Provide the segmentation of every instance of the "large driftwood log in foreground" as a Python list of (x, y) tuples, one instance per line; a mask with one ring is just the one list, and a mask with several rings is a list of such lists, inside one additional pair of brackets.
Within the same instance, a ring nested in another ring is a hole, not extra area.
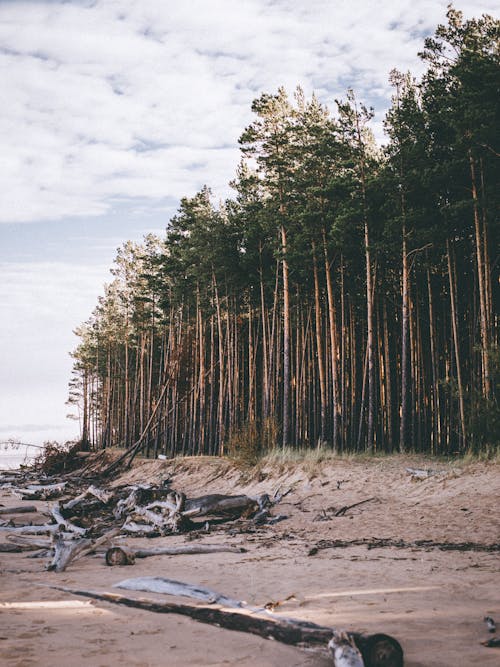
[(430, 540), (417, 540), (409, 542), (390, 538), (362, 538), (350, 540), (320, 540), (308, 553), (311, 557), (321, 550), (335, 548), (345, 548), (355, 546), (367, 546), (368, 549), (383, 548), (429, 549), (430, 548), (436, 548), (445, 551), (464, 551), (495, 552), (500, 551), (500, 543), (494, 543), (488, 544), (469, 542), (460, 543), (446, 542), (441, 542)]
[(128, 579), (114, 584), (114, 587), (129, 590), (145, 592), (151, 592), (176, 596), (187, 597), (223, 606), (235, 608), (246, 608), (254, 612), (265, 612), (265, 609), (256, 609), (247, 607), (243, 602), (232, 598), (208, 588), (162, 577), (147, 576)]
[(222, 545), (184, 545), (186, 546), (144, 549), (133, 549), (129, 547), (119, 546), (114, 546), (109, 548), (106, 553), (106, 563), (111, 566), (120, 565), (130, 565), (134, 564), (136, 558), (145, 558), (153, 556), (166, 555), (206, 554), (223, 552), (242, 553), (246, 551), (244, 548), (233, 547)]
[[(264, 618), (245, 611), (228, 611), (211, 606), (201, 606), (158, 601), (142, 598), (132, 598), (111, 593), (103, 593), (57, 586), (50, 586), (50, 588), (94, 599), (158, 613), (173, 613), (187, 616), (195, 620), (233, 630), (251, 633), (267, 639), (273, 639), (289, 645), (324, 648), (332, 637), (334, 629), (307, 622), (289, 619), (285, 622), (279, 619)], [(385, 634), (365, 635), (357, 633), (350, 633), (361, 652), (366, 667), (403, 667), (403, 651), (397, 640)]]

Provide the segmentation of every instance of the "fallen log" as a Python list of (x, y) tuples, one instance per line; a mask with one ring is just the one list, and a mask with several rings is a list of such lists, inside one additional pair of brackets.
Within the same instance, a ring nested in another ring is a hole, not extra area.
[(84, 500), (85, 500), (90, 496), (94, 497), (101, 501), (103, 504), (107, 504), (110, 501), (114, 494), (113, 493), (96, 487), (91, 484), (85, 491), (71, 500), (62, 505), (62, 510), (67, 510), (72, 509), (78, 505)]
[(105, 561), (108, 566), (122, 566), (133, 565), (135, 562), (135, 552), (131, 549), (124, 546), (113, 546), (108, 548), (105, 555)]
[(205, 496), (186, 500), (183, 515), (191, 517), (195, 516), (224, 514), (235, 515), (241, 516), (243, 512), (250, 514), (258, 509), (259, 505), (258, 501), (245, 495), (232, 496), (228, 496), (217, 494), (210, 494)]
[(243, 548), (233, 547), (221, 545), (184, 545), (186, 546), (144, 549), (133, 549), (123, 546), (114, 546), (109, 548), (106, 553), (106, 563), (111, 566), (120, 565), (130, 565), (134, 563), (136, 558), (145, 558), (153, 556), (167, 555), (205, 554), (226, 552), (237, 553), (243, 553), (247, 551)]
[[(211, 606), (192, 605), (158, 601), (142, 598), (132, 598), (112, 593), (101, 593), (94, 591), (57, 586), (48, 586), (53, 589), (107, 602), (158, 613), (172, 613), (187, 616), (197, 621), (229, 629), (251, 633), (267, 639), (273, 639), (289, 645), (299, 645), (312, 648), (325, 647), (332, 637), (333, 629), (308, 622), (292, 619), (283, 620), (272, 618), (264, 618), (244, 610), (228, 611)], [(403, 667), (403, 651), (396, 639), (384, 634), (366, 635), (359, 633), (350, 633), (362, 654), (365, 667)]]
[(41, 524), (41, 525), (13, 526), (0, 526), (0, 532), (8, 532), (12, 534), (27, 535), (43, 535), (49, 533), (53, 533), (59, 530), (59, 526), (56, 524)]
[(83, 528), (79, 527), (72, 523), (62, 515), (61, 511), (61, 507), (60, 503), (56, 503), (51, 509), (51, 514), (58, 526), (62, 527), (69, 531), (81, 536), (85, 535), (87, 531)]
[(94, 540), (83, 538), (75, 540), (65, 540), (62, 535), (56, 535), (54, 541), (54, 554), (52, 560), (47, 566), (47, 570), (51, 571), (60, 572), (65, 570), (69, 563), (93, 552), (98, 548), (113, 538), (117, 536), (120, 531), (117, 527), (109, 531), (102, 536)]
[(156, 528), (148, 524), (137, 523), (129, 518), (128, 517), (122, 526), (121, 531), (141, 536), (144, 535), (151, 535), (158, 532)]
[(346, 548), (354, 546), (365, 546), (369, 549), (380, 548), (428, 549), (429, 548), (434, 548), (445, 551), (462, 551), (495, 552), (500, 551), (500, 543), (493, 543), (489, 544), (469, 542), (458, 543), (448, 542), (441, 542), (430, 540), (417, 540), (409, 542), (390, 538), (362, 538), (350, 540), (322, 540), (309, 550), (308, 555), (313, 556), (321, 550), (335, 548)]
[(58, 497), (63, 495), (67, 482), (47, 485), (29, 485), (25, 488), (12, 488), (11, 490), (13, 494), (22, 499), (37, 500), (46, 500)]
[(77, 557), (80, 552), (89, 547), (92, 541), (87, 538), (83, 538), (75, 540), (66, 541), (59, 535), (55, 535), (53, 546), (54, 550), (54, 554), (50, 563), (48, 564), (46, 569), (49, 571), (61, 572), (65, 570), (68, 564)]
[(335, 667), (364, 667), (365, 664), (363, 658), (352, 637), (345, 632), (341, 631), (341, 632), (334, 631), (332, 639), (328, 642), (328, 647), (334, 660)]
[(22, 547), (18, 545), (11, 543), (0, 543), (0, 552), (9, 552), (16, 553), (23, 551)]
[[(228, 597), (228, 596), (202, 586), (190, 584), (162, 577), (150, 577), (140, 577), (124, 580), (113, 585), (113, 587), (129, 590), (145, 592), (151, 592), (176, 596), (182, 596), (200, 600), (214, 604), (235, 608), (246, 608), (245, 603)], [(265, 611), (261, 610), (252, 609), (252, 611)]]
[(20, 550), (33, 551), (40, 549), (46, 549), (50, 548), (51, 544), (51, 540), (48, 538), (43, 539), (30, 537), (23, 535), (10, 534), (6, 536), (10, 543), (20, 548)]
[(32, 505), (23, 505), (25, 506), (11, 507), (4, 507), (0, 508), (0, 515), (14, 514), (27, 513), (37, 512), (36, 506)]

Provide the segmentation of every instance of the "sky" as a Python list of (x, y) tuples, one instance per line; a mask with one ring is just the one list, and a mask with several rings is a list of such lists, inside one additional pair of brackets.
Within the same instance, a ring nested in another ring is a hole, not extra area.
[[(252, 120), (251, 102), (263, 92), (274, 92), (282, 85), (291, 93), (299, 84), (308, 96), (313, 92), (332, 109), (348, 88), (376, 111), (373, 128), (379, 142), (383, 142), (382, 119), (390, 103), (389, 71), (395, 67), (418, 76), (424, 68), (417, 55), (438, 24), (445, 22), (446, 0), (7, 0), (0, 0), (0, 267), (0, 442), (12, 437), (36, 444), (79, 436), (78, 423), (67, 419), (67, 387), (73, 363), (69, 353), (78, 343), (73, 330), (90, 315), (107, 280), (117, 248), (129, 239), (137, 241), (150, 232), (162, 234), (183, 196), (193, 196), (205, 183), (211, 187), (216, 201), (231, 195), (228, 185), (239, 161), (238, 137)], [(468, 17), (498, 13), (499, 0), (464, 0), (456, 6)]]

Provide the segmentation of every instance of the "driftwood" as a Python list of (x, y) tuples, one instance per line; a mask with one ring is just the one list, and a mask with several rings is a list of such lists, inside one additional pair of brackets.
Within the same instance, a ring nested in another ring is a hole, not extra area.
[(37, 512), (36, 506), (32, 505), (23, 505), (25, 506), (13, 507), (4, 507), (0, 508), (0, 515), (14, 514), (27, 513)]
[(253, 499), (245, 495), (232, 496), (228, 496), (217, 494), (211, 494), (204, 496), (186, 500), (184, 515), (187, 516), (223, 515), (225, 514), (241, 516), (243, 512), (250, 514), (261, 507), (257, 499)]
[[(173, 613), (187, 616), (198, 621), (229, 629), (251, 633), (267, 639), (273, 639), (289, 645), (324, 648), (332, 637), (333, 629), (308, 622), (292, 619), (265, 618), (245, 610), (228, 611), (212, 606), (193, 605), (158, 601), (141, 598), (132, 598), (111, 593), (106, 593), (55, 586), (50, 586), (50, 588), (94, 599), (158, 613)], [(403, 667), (403, 651), (397, 640), (385, 634), (367, 635), (356, 633), (350, 633), (362, 654), (365, 667)]]
[(57, 525), (68, 531), (76, 534), (82, 536), (86, 534), (86, 529), (78, 526), (72, 523), (62, 515), (61, 509), (61, 505), (57, 503), (51, 507), (51, 514)]
[(58, 524), (42, 524), (40, 525), (14, 526), (0, 526), (0, 532), (8, 532), (13, 534), (28, 535), (42, 535), (55, 532), (59, 530)]
[(407, 467), (406, 472), (415, 480), (419, 480), (426, 479), (432, 476), (443, 474), (443, 471), (434, 470), (430, 469), (419, 469)]
[(332, 639), (328, 642), (328, 647), (334, 660), (335, 667), (364, 667), (364, 662), (361, 654), (352, 637), (343, 631), (334, 631)]
[(72, 509), (78, 505), (84, 500), (86, 500), (89, 496), (94, 497), (101, 501), (103, 504), (107, 504), (111, 499), (113, 497), (113, 493), (96, 487), (91, 485), (82, 493), (71, 500), (62, 505), (62, 510), (67, 510)]
[(337, 517), (344, 516), (348, 510), (352, 509), (359, 506), (369, 502), (377, 500), (377, 498), (376, 497), (373, 497), (357, 502), (353, 504), (344, 506), (340, 508), (334, 512), (334, 516)]
[(60, 483), (45, 485), (29, 485), (25, 488), (12, 488), (11, 490), (13, 494), (22, 499), (37, 500), (46, 500), (58, 497), (63, 495), (67, 482), (62, 482)]
[(392, 548), (423, 549), (436, 548), (445, 551), (462, 551), (495, 552), (500, 551), (500, 543), (493, 543), (489, 544), (469, 542), (458, 543), (448, 542), (441, 542), (430, 540), (417, 540), (409, 542), (390, 538), (362, 538), (350, 540), (320, 540), (308, 553), (309, 556), (315, 555), (321, 550), (335, 548), (345, 548), (355, 546), (367, 546), (368, 549), (381, 548)]
[(7, 535), (7, 539), (8, 539), (10, 543), (18, 547), (22, 551), (34, 551), (40, 549), (46, 549), (50, 548), (51, 544), (51, 538), (45, 538), (43, 539), (35, 536), (35, 540), (34, 538), (23, 535)]
[[(245, 603), (228, 597), (228, 596), (202, 586), (190, 584), (162, 577), (140, 577), (124, 580), (114, 585), (114, 587), (129, 590), (155, 593), (186, 597), (224, 606), (234, 608), (246, 608)], [(251, 611), (266, 611), (263, 609), (255, 609), (251, 608)]]
[(133, 565), (135, 562), (135, 554), (134, 550), (124, 546), (113, 546), (108, 548), (105, 555), (105, 561), (108, 566), (120, 566)]
[(23, 551), (22, 547), (18, 545), (11, 543), (0, 543), (0, 552), (7, 552), (18, 553), (22, 551)]
[(155, 533), (159, 534), (155, 527), (148, 524), (144, 524), (138, 523), (129, 518), (127, 518), (120, 531), (140, 536), (145, 535), (151, 535)]
[(109, 548), (106, 553), (106, 563), (111, 566), (118, 565), (130, 565), (134, 563), (136, 558), (144, 558), (161, 555), (207, 554), (224, 552), (241, 553), (247, 551), (243, 548), (233, 547), (221, 545), (184, 545), (186, 546), (145, 549), (132, 549), (128, 547), (120, 546), (114, 546)]
[(84, 538), (73, 540), (65, 540), (62, 535), (55, 535), (54, 540), (54, 554), (51, 561), (47, 566), (47, 570), (51, 571), (60, 572), (64, 571), (70, 562), (94, 552), (97, 548), (101, 546), (117, 535), (119, 531), (116, 529), (112, 529), (99, 538), (95, 540)]
[(484, 619), (483, 619), (487, 626), (488, 632), (493, 633), (497, 632), (496, 631), (496, 626), (495, 622), (493, 618), (489, 616), (485, 616)]
[(482, 641), (481, 644), (487, 647), (494, 648), (499, 648), (500, 646), (500, 637), (496, 637), (486, 640)]
[(87, 538), (83, 538), (75, 540), (66, 541), (59, 535), (55, 535), (53, 544), (54, 554), (51, 561), (47, 566), (47, 570), (51, 571), (60, 572), (64, 571), (68, 564), (73, 560), (85, 549), (90, 546), (92, 541)]

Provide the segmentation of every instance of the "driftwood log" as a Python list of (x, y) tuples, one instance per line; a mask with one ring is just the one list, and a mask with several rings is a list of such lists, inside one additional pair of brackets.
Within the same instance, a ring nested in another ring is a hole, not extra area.
[(60, 572), (64, 571), (70, 562), (94, 552), (101, 546), (105, 544), (115, 537), (119, 534), (119, 529), (112, 529), (102, 536), (94, 540), (84, 538), (69, 540), (65, 540), (62, 535), (58, 534), (54, 536), (53, 546), (54, 552), (51, 562), (47, 566), (47, 570), (51, 571)]
[(166, 555), (205, 554), (226, 552), (241, 553), (247, 551), (243, 548), (233, 547), (222, 545), (185, 545), (186, 546), (144, 549), (134, 549), (123, 546), (113, 546), (108, 549), (106, 553), (106, 564), (110, 566), (121, 565), (130, 565), (134, 564), (136, 558), (145, 558), (153, 556)]
[[(244, 610), (228, 611), (217, 607), (163, 602), (141, 598), (131, 598), (113, 593), (99, 592), (50, 585), (50, 588), (94, 599), (158, 613), (173, 613), (187, 616), (197, 621), (214, 625), (228, 629), (251, 633), (267, 639), (273, 639), (289, 645), (298, 645), (314, 648), (325, 648), (332, 637), (334, 629), (303, 621), (291, 619), (286, 620), (262, 617)], [(384, 634), (366, 635), (358, 633), (349, 633), (362, 655), (366, 667), (403, 667), (403, 651), (396, 639)]]
[(345, 631), (334, 631), (332, 639), (328, 642), (328, 647), (334, 660), (335, 667), (366, 667), (361, 653), (355, 643), (352, 636), (348, 635)]
[(57, 503), (51, 507), (51, 514), (57, 525), (68, 531), (80, 536), (84, 536), (87, 532), (86, 529), (75, 525), (63, 516), (60, 503)]
[(78, 556), (82, 552), (91, 545), (92, 541), (87, 538), (83, 538), (69, 541), (65, 541), (60, 535), (56, 534), (54, 537), (53, 545), (54, 553), (51, 561), (47, 566), (47, 570), (58, 572), (64, 571), (68, 564)]
[(17, 507), (4, 507), (0, 508), (0, 515), (18, 514), (23, 513), (28, 513), (37, 512), (36, 506), (32, 505), (25, 505)]
[(445, 551), (466, 551), (489, 552), (496, 552), (500, 551), (500, 543), (492, 543), (488, 544), (469, 542), (458, 543), (448, 542), (441, 542), (430, 540), (416, 540), (411, 542), (389, 538), (361, 538), (350, 540), (322, 540), (309, 550), (308, 555), (313, 556), (321, 550), (336, 548), (346, 548), (354, 546), (365, 546), (369, 549), (382, 548), (426, 549), (435, 548)]
[(106, 504), (113, 498), (113, 493), (96, 487), (91, 484), (85, 491), (71, 500), (63, 504), (62, 507), (63, 510), (68, 510), (72, 509), (78, 505), (83, 501), (90, 497), (96, 498), (104, 504)]
[(12, 488), (11, 490), (13, 494), (22, 499), (35, 500), (46, 500), (62, 496), (68, 483), (64, 482), (46, 485), (29, 485), (25, 488)]

